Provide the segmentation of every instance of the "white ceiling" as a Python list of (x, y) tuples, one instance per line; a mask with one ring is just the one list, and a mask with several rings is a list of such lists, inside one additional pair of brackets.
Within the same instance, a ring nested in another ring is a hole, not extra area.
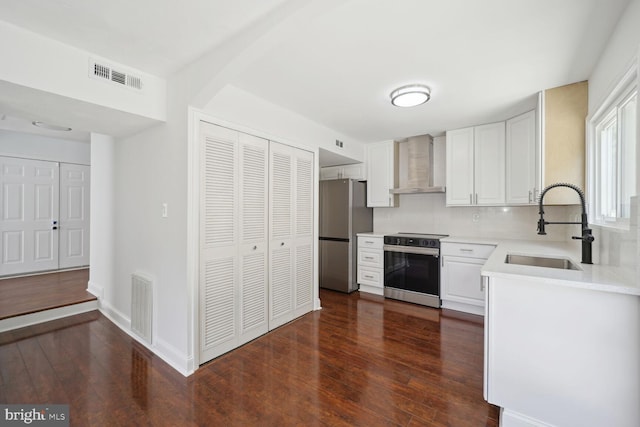
[[(436, 135), (448, 129), (501, 120), (523, 111), (535, 104), (535, 94), (540, 90), (587, 79), (609, 36), (630, 0), (332, 0), (335, 6), (302, 26), (298, 34), (270, 47), (241, 72), (231, 77), (229, 83), (351, 137), (366, 142), (429, 133)], [(135, 0), (1, 0), (0, 19), (149, 73), (168, 77), (212, 48), (221, 46), (233, 36), (283, 5), (288, 0)], [(432, 99), (426, 104), (409, 110), (390, 106), (389, 93), (395, 88), (409, 83), (423, 83), (432, 87)], [(305, 5), (329, 0), (289, 0)]]

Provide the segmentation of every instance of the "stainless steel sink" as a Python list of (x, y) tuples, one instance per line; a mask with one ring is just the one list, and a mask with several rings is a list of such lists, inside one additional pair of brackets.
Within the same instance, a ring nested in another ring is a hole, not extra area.
[(569, 259), (561, 258), (556, 258), (532, 256), (522, 255), (508, 254), (505, 259), (505, 263), (539, 267), (552, 268), (570, 270), (582, 270)]

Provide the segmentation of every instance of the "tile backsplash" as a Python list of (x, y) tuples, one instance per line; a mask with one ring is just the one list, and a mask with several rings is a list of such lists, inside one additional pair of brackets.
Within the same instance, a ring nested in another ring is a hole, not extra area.
[[(544, 240), (563, 241), (567, 239), (569, 233), (580, 234), (579, 225), (548, 225), (546, 236), (537, 236), (538, 206), (506, 207), (445, 207), (445, 193), (427, 193), (423, 194), (409, 194), (400, 196), (400, 206), (396, 208), (374, 208), (374, 231), (381, 233), (408, 232), (445, 234), (469, 237), (482, 237), (504, 239)], [(580, 206), (545, 206), (545, 219), (552, 221), (579, 221)]]
[[(439, 193), (400, 195), (400, 206), (396, 208), (374, 208), (374, 231), (382, 234), (403, 232), (446, 234), (454, 236), (505, 239), (563, 241), (572, 242), (579, 254), (580, 242), (570, 238), (581, 234), (579, 225), (548, 225), (546, 229), (547, 235), (541, 236), (537, 235), (538, 206), (500, 207), (445, 207), (445, 194)], [(593, 258), (595, 263), (637, 270), (640, 279), (640, 269), (636, 269), (640, 255), (640, 249), (638, 245), (639, 233), (637, 225), (640, 220), (639, 209), (634, 209), (634, 217), (639, 219), (632, 222), (631, 230), (615, 230), (594, 226)], [(568, 206), (545, 206), (545, 219), (549, 221), (565, 221), (576, 222), (580, 221), (580, 205)]]

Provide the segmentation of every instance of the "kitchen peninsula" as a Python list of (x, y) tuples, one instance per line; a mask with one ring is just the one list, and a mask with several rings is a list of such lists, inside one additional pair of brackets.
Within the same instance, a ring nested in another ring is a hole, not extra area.
[[(482, 269), (486, 293), (485, 322), (485, 374), (484, 395), (489, 402), (502, 408), (500, 425), (505, 427), (526, 425), (635, 426), (640, 416), (638, 401), (640, 394), (640, 288), (635, 271), (625, 271), (611, 266), (579, 264), (579, 251), (571, 243), (501, 241)], [(506, 263), (508, 255), (568, 260), (576, 269), (552, 268)]]

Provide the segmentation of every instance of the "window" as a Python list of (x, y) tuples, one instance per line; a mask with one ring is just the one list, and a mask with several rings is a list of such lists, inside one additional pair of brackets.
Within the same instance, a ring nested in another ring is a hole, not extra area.
[(628, 228), (631, 214), (631, 198), (636, 195), (636, 168), (637, 94), (636, 72), (635, 68), (629, 72), (603, 105), (589, 122), (590, 127), (589, 192), (591, 223)]

